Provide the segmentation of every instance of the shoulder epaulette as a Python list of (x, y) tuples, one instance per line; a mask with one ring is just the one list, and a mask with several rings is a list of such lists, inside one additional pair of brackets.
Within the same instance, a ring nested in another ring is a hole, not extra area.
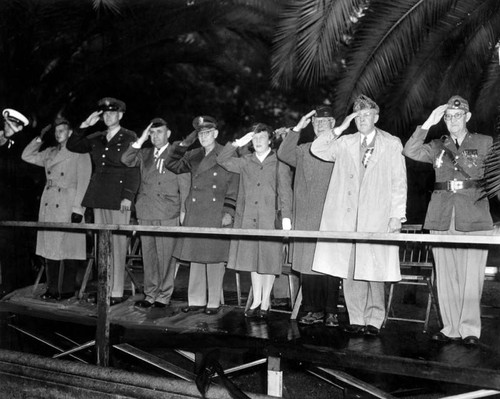
[(105, 132), (99, 131), (100, 132), (96, 132), (91, 134), (85, 137), (88, 139), (93, 139), (98, 137), (101, 136), (105, 135)]

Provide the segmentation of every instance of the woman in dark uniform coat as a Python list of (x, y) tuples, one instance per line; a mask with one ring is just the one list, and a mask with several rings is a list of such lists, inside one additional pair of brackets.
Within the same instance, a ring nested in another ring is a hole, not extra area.
[[(291, 186), (291, 175), (289, 167), (285, 164), (278, 161), (276, 154), (271, 148), (271, 140), (273, 136), (273, 131), (269, 126), (259, 123), (246, 135), (242, 138), (226, 145), (223, 151), (218, 157), (217, 162), (229, 171), (240, 174), (240, 184), (236, 209), (235, 227), (240, 228), (265, 229), (275, 229), (276, 200), (283, 217), (283, 228), (289, 230), (291, 226), (292, 193)], [(251, 317), (267, 317), (270, 303), (270, 296), (276, 275), (281, 275), (282, 259), (282, 238), (272, 239), (265, 237), (261, 239), (238, 239), (231, 241), (230, 253), (227, 267), (238, 270), (251, 272), (253, 296), (253, 303), (244, 316)], [(238, 158), (233, 157), (238, 147), (244, 146), (251, 141), (256, 152)]]
[[(232, 225), (237, 193), (238, 181), (237, 175), (229, 172), (217, 164), (216, 160), (223, 147), (215, 141), (218, 134), (216, 119), (208, 116), (199, 116), (192, 122), (195, 129), (183, 142), (174, 144), (170, 158), (167, 162), (167, 168), (176, 174), (191, 172), (191, 188), (185, 204), (186, 215), (182, 225), (194, 227), (228, 227)], [(206, 314), (214, 314), (219, 311), (223, 280), (229, 248), (229, 240), (225, 238), (206, 238), (194, 236), (179, 238), (176, 245), (173, 256), (178, 259), (191, 262), (188, 292), (188, 306), (181, 310), (187, 312), (204, 308)], [(188, 151), (188, 148), (198, 138), (202, 147)]]

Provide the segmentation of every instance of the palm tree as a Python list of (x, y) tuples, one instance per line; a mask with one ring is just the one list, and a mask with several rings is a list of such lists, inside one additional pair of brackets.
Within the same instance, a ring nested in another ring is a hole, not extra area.
[(407, 132), (410, 125), (419, 121), (434, 107), (445, 102), (452, 94), (458, 93), (470, 100), (476, 126), (491, 132), (500, 106), (500, 68), (499, 64), (500, 22), (500, 2), (496, 0), (375, 0), (370, 1), (340, 0), (308, 0), (303, 2), (290, 1), (281, 14), (275, 36), (272, 67), (274, 84), (286, 88), (294, 84), (306, 86), (317, 85), (332, 72), (331, 66), (341, 64), (341, 68), (334, 72), (337, 80), (333, 90), (336, 113), (340, 117), (347, 114), (354, 98), (362, 92), (378, 101), (384, 111), (381, 117), (385, 126), (398, 132)]

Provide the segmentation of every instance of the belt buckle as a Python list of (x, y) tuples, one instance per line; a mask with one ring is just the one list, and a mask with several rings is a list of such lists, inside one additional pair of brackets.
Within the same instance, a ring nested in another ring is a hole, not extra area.
[(46, 185), (49, 187), (52, 187), (53, 185), (52, 181), (53, 180), (49, 179), (46, 181)]
[(464, 182), (462, 181), (458, 181), (455, 179), (451, 181), (448, 181), (447, 184), (448, 188), (447, 186), (448, 191), (453, 191), (451, 192), (456, 193), (457, 190), (459, 190), (463, 189), (464, 185)]

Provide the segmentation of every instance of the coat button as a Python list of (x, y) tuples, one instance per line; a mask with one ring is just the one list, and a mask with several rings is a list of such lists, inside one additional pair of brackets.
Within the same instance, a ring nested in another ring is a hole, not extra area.
[(257, 183), (257, 186), (260, 186), (260, 183)]
[(456, 167), (453, 169), (456, 171), (459, 169)]
[(61, 172), (61, 176), (64, 176), (64, 172)]
[(106, 164), (103, 162), (102, 165), (103, 166)]
[(255, 204), (258, 204), (258, 201), (255, 201)]
[(256, 222), (256, 219), (253, 219), (254, 222)]
[(459, 156), (457, 155), (456, 154), (455, 159), (459, 159)]
[(263, 170), (263, 166), (262, 167), (261, 165), (260, 170)]
[(49, 171), (46, 173), (50, 175), (51, 173), (51, 171)]
[(196, 202), (196, 198), (193, 198), (192, 201), (195, 202)]
[(59, 187), (58, 192), (61, 192), (61, 188), (60, 189)]
[(58, 206), (60, 205), (56, 204), (56, 208), (60, 207)]
[(118, 182), (121, 184), (124, 182), (121, 180)]
[(158, 185), (161, 185), (161, 182), (158, 182)]
[(107, 156), (104, 154), (103, 153), (102, 158), (105, 158)]
[(107, 148), (106, 146), (105, 151), (108, 151), (108, 147)]
[(216, 198), (213, 198), (213, 202), (217, 201), (216, 200)]
[(48, 203), (45, 203), (45, 206), (48, 206)]
[(213, 176), (217, 176), (217, 172), (215, 172), (214, 171)]
[(217, 188), (216, 185), (213, 185), (212, 188), (215, 189)]

